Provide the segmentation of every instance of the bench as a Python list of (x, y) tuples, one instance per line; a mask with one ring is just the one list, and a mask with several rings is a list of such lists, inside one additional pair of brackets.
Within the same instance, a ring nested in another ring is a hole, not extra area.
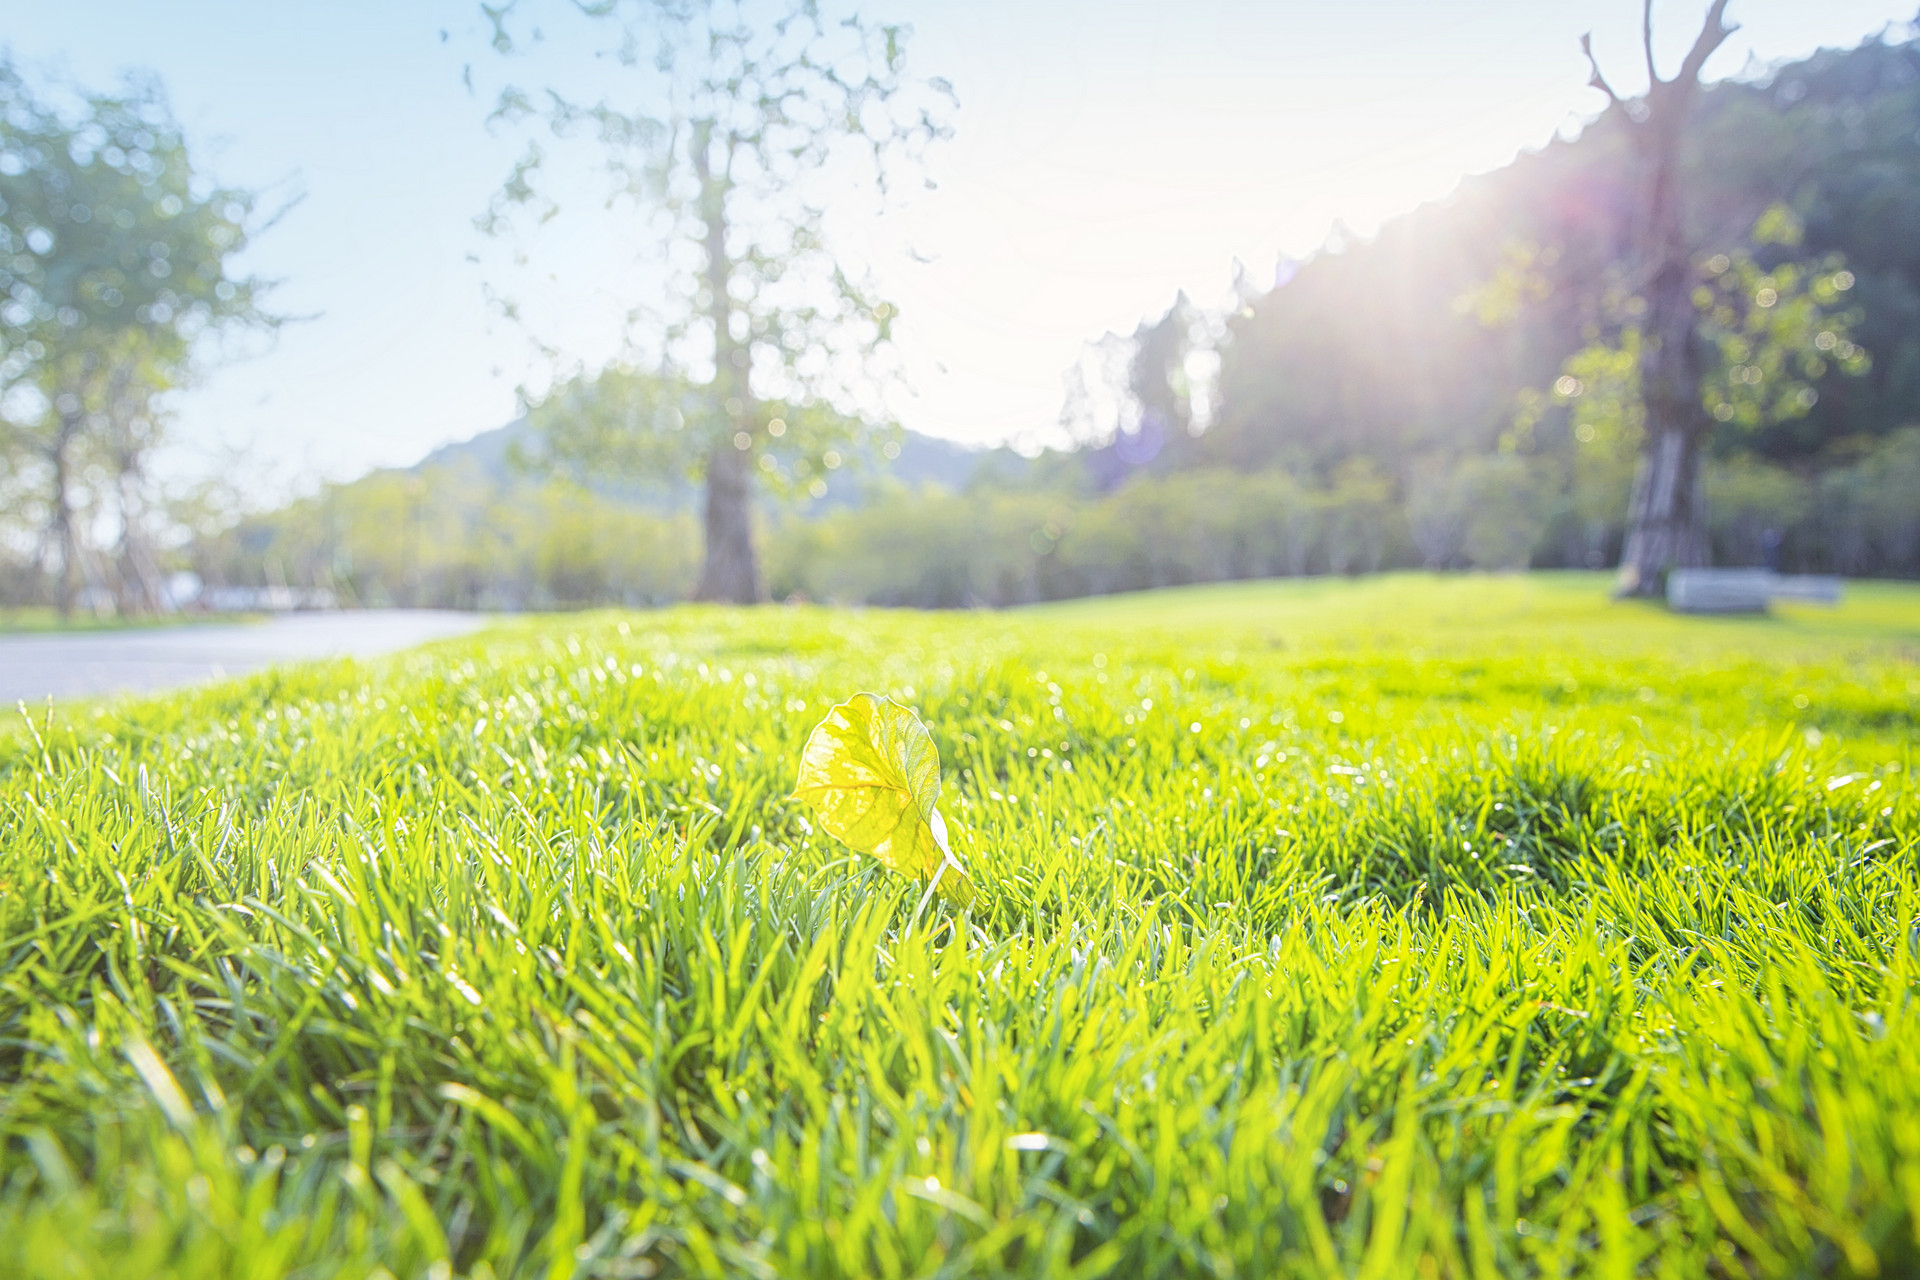
[(1765, 612), (1773, 600), (1836, 605), (1841, 601), (1841, 580), (1828, 575), (1780, 575), (1764, 569), (1675, 569), (1667, 576), (1667, 604), (1678, 613), (1740, 613)]
[(1814, 604), (1839, 605), (1842, 597), (1841, 578), (1831, 575), (1776, 575), (1772, 599)]

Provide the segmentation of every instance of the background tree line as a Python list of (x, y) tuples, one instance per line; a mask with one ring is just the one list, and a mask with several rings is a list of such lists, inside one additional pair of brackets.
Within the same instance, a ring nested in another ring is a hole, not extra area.
[(415, 469), (381, 471), (203, 536), (184, 547), (180, 562), (204, 581), (211, 602), (241, 608), (273, 603), (277, 592), (291, 593), (290, 603), (330, 603), (345, 607), (431, 607), (514, 611), (600, 604), (655, 605), (689, 597), (700, 565), (700, 536), (689, 502), (676, 512), (594, 492), (566, 479), (532, 480), (488, 468), (470, 455), (452, 453)]
[(209, 339), (223, 332), (271, 329), (278, 321), (261, 306), (265, 283), (230, 272), (229, 261), (248, 241), (253, 194), (212, 184), (195, 167), (158, 84), (137, 79), (110, 93), (38, 90), (0, 53), (0, 566), (0, 598), (53, 603), (64, 617), (80, 605), (146, 613), (162, 603), (164, 546), (179, 526), (159, 503), (149, 466), (166, 427), (165, 395), (193, 378)]
[[(1260, 283), (1242, 276), (1231, 304), (1211, 309), (1182, 298), (1126, 336), (1107, 335), (1070, 374), (1065, 417), (1081, 443), (1032, 458), (1004, 449), (970, 452), (875, 430), (816, 387), (774, 377), (715, 417), (708, 401), (771, 346), (810, 359), (807, 325), (729, 317), (743, 361), (627, 363), (562, 380), (519, 430), (519, 469), (502, 448), (369, 477), (190, 540), (171, 555), (215, 585), (321, 587), (343, 602), (515, 607), (679, 599), (702, 588), (702, 498), (716, 456), (751, 464), (749, 479), (784, 499), (751, 515), (759, 547), (749, 593), (926, 605), (997, 604), (1236, 577), (1426, 568), (1600, 567), (1617, 563), (1648, 414), (1637, 380), (1648, 342), (1644, 280), (1636, 276), (1636, 104), (1616, 100), (1592, 125), (1393, 222), (1370, 240), (1340, 242)], [(1700, 89), (1676, 154), (1691, 319), (1700, 367), (1702, 531), (1715, 562), (1882, 576), (1920, 576), (1920, 50), (1920, 44), (1885, 38)], [(53, 366), (11, 355), (12, 485), (35, 496), (55, 493)], [(696, 156), (633, 150), (616, 116), (575, 113), (559, 123), (614, 130), (611, 153), (659, 176), (691, 235), (706, 229)], [(47, 497), (27, 499), (8, 549), (49, 595), (64, 570)], [(849, 303), (856, 351), (884, 344), (890, 308), (863, 295)], [(897, 77), (900, 53), (887, 28), (872, 28), (850, 52)], [(265, 323), (252, 293), (229, 281), (231, 307), (195, 322)], [(108, 414), (74, 457), (111, 458)], [(79, 485), (74, 507), (111, 505), (112, 485)], [(720, 330), (696, 314), (676, 322), (710, 347)], [(736, 551), (741, 507), (723, 503)], [(74, 522), (101, 537), (111, 517)]]
[[(1492, 452), (1424, 472), (1404, 488), (1370, 458), (1351, 459), (1324, 479), (1277, 469), (1192, 468), (1139, 474), (1108, 491), (1088, 477), (1085, 454), (1055, 453), (1035, 460), (998, 449), (909, 485), (876, 464), (839, 498), (763, 515), (766, 583), (773, 597), (932, 607), (996, 606), (1210, 581), (1421, 567), (1488, 570), (1601, 567), (1619, 535), (1632, 459), (1575, 483), (1520, 454)], [(696, 493), (600, 493), (569, 480), (525, 476), (456, 456), (409, 471), (381, 472), (196, 540), (179, 559), (214, 586), (252, 589), (232, 599), (241, 606), (279, 587), (318, 589), (342, 605), (508, 609), (657, 604), (691, 597), (701, 561)], [(1771, 553), (1780, 569), (1868, 576), (1920, 575), (1920, 428), (1882, 437), (1844, 462), (1806, 473), (1746, 454), (1709, 461), (1705, 478), (1715, 563), (1762, 564)], [(905, 463), (928, 444), (909, 436)]]
[[(1575, 139), (1557, 141), (1388, 226), (1372, 242), (1314, 256), (1230, 314), (1221, 359), (1218, 421), (1181, 450), (1187, 466), (1280, 467), (1323, 479), (1354, 458), (1372, 459), (1395, 477), (1433, 563), (1450, 562), (1449, 497), (1500, 456), (1542, 494), (1539, 505), (1582, 512), (1587, 553), (1575, 557), (1547, 519), (1533, 559), (1614, 563), (1645, 409), (1630, 385), (1645, 302), (1629, 275), (1637, 209), (1631, 132), (1636, 104), (1617, 103)], [(1920, 202), (1920, 51), (1913, 42), (1875, 41), (1777, 68), (1761, 79), (1708, 85), (1698, 96), (1678, 154), (1681, 225), (1694, 253), (1693, 304), (1710, 351), (1700, 411), (1709, 414), (1705, 488), (1729, 493), (1730, 477), (1769, 475), (1806, 497), (1776, 522), (1784, 561), (1851, 572), (1920, 573), (1897, 538), (1860, 552), (1857, 509), (1881, 500), (1852, 492), (1906, 455), (1886, 440), (1920, 419)], [(1716, 536), (1720, 556), (1752, 556)]]

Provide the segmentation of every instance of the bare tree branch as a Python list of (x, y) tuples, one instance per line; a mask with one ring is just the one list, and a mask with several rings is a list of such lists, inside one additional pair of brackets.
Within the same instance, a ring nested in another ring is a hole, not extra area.
[(1607, 97), (1611, 105), (1624, 107), (1624, 102), (1615, 92), (1607, 81), (1600, 68), (1592, 49), (1591, 32), (1582, 35), (1580, 42), (1581, 47), (1587, 58), (1591, 69), (1589, 85), (1602, 91)]
[(1724, 15), (1729, 0), (1713, 0), (1700, 32), (1687, 56), (1677, 79), (1683, 84), (1696, 85), (1705, 62), (1738, 28), (1738, 24), (1727, 24)]
[(1644, 57), (1649, 81), (1649, 93), (1656, 86), (1662, 83), (1657, 71), (1653, 42), (1653, 24), (1652, 13), (1654, 0), (1644, 0), (1642, 28)]

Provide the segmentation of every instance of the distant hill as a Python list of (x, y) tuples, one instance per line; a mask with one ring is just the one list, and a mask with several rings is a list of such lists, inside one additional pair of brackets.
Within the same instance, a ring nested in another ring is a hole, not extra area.
[[(1385, 225), (1376, 237), (1289, 267), (1273, 289), (1246, 299), (1222, 346), (1216, 425), (1170, 463), (1243, 469), (1277, 466), (1325, 477), (1358, 458), (1398, 473), (1422, 455), (1487, 452), (1509, 430), (1523, 395), (1551, 385), (1566, 358), (1617, 323), (1613, 292), (1635, 287), (1627, 271), (1640, 179), (1623, 108), (1613, 108), (1573, 138), (1560, 139)], [(1681, 175), (1689, 237), (1706, 253), (1749, 251), (1766, 267), (1842, 255), (1857, 284), (1849, 298), (1859, 313), (1854, 338), (1872, 358), (1865, 377), (1826, 369), (1810, 412), (1752, 430), (1729, 424), (1715, 436), (1716, 455), (1742, 450), (1799, 469), (1850, 461), (1865, 440), (1886, 436), (1920, 419), (1920, 40), (1873, 39), (1852, 50), (1825, 50), (1754, 77), (1713, 83), (1697, 99)], [(1755, 239), (1755, 221), (1772, 205), (1792, 211), (1798, 243)], [(1534, 445), (1572, 455), (1565, 405), (1541, 420)]]
[(485, 477), (499, 483), (507, 483), (516, 477), (510, 456), (513, 445), (531, 442), (532, 436), (527, 420), (522, 416), (503, 426), (482, 431), (464, 440), (448, 443), (433, 450), (407, 471), (419, 472), (434, 468), (471, 464)]
[[(1032, 464), (1012, 449), (972, 446), (907, 430), (898, 438), (899, 456), (888, 460), (876, 449), (830, 478), (826, 496), (800, 505), (808, 511), (858, 506), (878, 489), (935, 487), (959, 493), (985, 472), (991, 472), (997, 483), (1007, 483)], [(419, 473), (444, 469), (464, 470), (504, 488), (532, 478), (516, 466), (516, 450), (530, 451), (539, 442), (533, 429), (524, 417), (465, 439), (437, 447), (406, 472)], [(654, 482), (619, 481), (595, 484), (595, 492), (649, 509), (688, 509), (697, 506), (698, 488), (681, 477), (663, 475)]]

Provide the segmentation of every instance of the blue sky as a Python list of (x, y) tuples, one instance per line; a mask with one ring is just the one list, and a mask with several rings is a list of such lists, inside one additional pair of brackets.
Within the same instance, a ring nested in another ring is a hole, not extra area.
[[(932, 158), (939, 189), (854, 232), (902, 314), (898, 343), (915, 392), (895, 405), (906, 426), (974, 442), (1044, 439), (1058, 418), (1062, 375), (1084, 341), (1163, 309), (1181, 287), (1205, 303), (1225, 291), (1236, 258), (1267, 277), (1279, 256), (1311, 253), (1339, 220), (1358, 234), (1586, 121), (1599, 108), (1576, 43), (1587, 29), (1624, 92), (1636, 80), (1638, 5), (1629, 0), (1204, 0), (1151, 4), (1128, 0), (898, 0), (866, 11), (912, 22), (917, 70), (950, 78), (961, 99), (954, 140)], [(450, 1), (66, 0), (59, 4), (4, 0), (4, 39), (27, 66), (99, 86), (134, 67), (159, 73), (208, 168), (221, 179), (302, 198), (249, 253), (250, 269), (282, 280), (278, 306), (302, 317), (268, 351), (218, 368), (174, 406), (186, 466), (232, 447), (262, 496), (401, 462), (506, 420), (521, 380), (541, 376), (525, 333), (488, 313), (481, 285), (503, 260), (471, 227), (521, 144), (485, 130), (486, 102), (462, 85), (467, 64), (488, 84), (502, 75), (476, 4)], [(1913, 0), (1734, 0), (1729, 14), (1743, 25), (1708, 70), (1712, 77), (1858, 40), (1913, 16)], [(624, 261), (617, 220), (584, 218), (535, 262), (546, 339), (588, 364), (613, 354), (606, 264)], [(1654, 12), (1671, 67), (1697, 27), (1704, 0), (1659, 0)], [(528, 71), (568, 78), (581, 66), (578, 50), (549, 47)]]

